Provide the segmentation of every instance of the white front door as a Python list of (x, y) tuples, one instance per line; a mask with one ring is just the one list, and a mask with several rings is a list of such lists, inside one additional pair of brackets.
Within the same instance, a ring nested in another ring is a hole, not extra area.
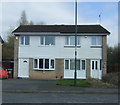
[(27, 78), (29, 78), (29, 59), (19, 59), (18, 72), (18, 77)]
[(96, 78), (101, 79), (102, 75), (101, 64), (100, 65), (100, 60), (91, 60), (91, 78)]

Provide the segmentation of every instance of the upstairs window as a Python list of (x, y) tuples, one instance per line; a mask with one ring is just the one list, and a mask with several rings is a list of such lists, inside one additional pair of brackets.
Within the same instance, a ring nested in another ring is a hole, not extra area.
[(93, 46), (99, 45), (102, 46), (102, 36), (91, 36), (91, 42)]
[[(75, 36), (65, 36), (65, 45), (71, 46), (75, 46)], [(80, 43), (80, 36), (77, 36), (77, 44), (79, 47)]]
[(55, 36), (41, 36), (40, 39), (40, 45), (55, 45)]
[(30, 43), (30, 36), (20, 36), (20, 45), (29, 45)]

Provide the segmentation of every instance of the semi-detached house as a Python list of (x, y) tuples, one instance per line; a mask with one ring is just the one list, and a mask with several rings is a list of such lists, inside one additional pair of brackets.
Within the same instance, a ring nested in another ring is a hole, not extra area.
[[(15, 60), (14, 69), (14, 77), (41, 79), (46, 79), (67, 78), (74, 78), (75, 64), (74, 55), (75, 57), (75, 25), (22, 25), (24, 26), (20, 26), (16, 29), (13, 32), (15, 36), (15, 55), (14, 62)], [(107, 35), (111, 34), (103, 26), (99, 25), (78, 25), (77, 28), (77, 78), (79, 79), (96, 78), (101, 79), (104, 74), (105, 76), (107, 68), (107, 65)]]

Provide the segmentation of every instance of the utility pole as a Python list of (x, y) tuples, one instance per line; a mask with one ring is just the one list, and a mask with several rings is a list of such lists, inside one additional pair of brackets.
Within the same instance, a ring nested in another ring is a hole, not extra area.
[(76, 0), (75, 7), (75, 66), (74, 79), (74, 85), (75, 87), (77, 83), (76, 79), (77, 81), (77, 69), (76, 71), (77, 67), (77, 0)]

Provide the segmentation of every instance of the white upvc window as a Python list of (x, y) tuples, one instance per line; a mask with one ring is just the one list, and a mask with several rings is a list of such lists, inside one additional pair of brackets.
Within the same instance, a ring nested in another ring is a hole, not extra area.
[(91, 45), (94, 46), (102, 46), (102, 36), (91, 36)]
[(29, 45), (30, 43), (30, 36), (20, 36), (20, 45)]
[[(73, 59), (65, 59), (65, 70), (75, 70), (75, 60)], [(77, 64), (76, 69), (77, 70), (85, 70), (86, 68), (86, 60), (83, 60), (77, 59), (76, 66)]]
[(55, 45), (55, 36), (40, 36), (40, 45), (44, 45), (48, 46)]
[[(75, 36), (65, 36), (65, 45), (68, 46), (75, 46)], [(80, 36), (77, 36), (77, 46), (80, 46)]]
[(34, 59), (33, 64), (33, 69), (38, 70), (55, 70), (55, 59), (43, 58), (45, 59), (42, 58), (38, 58), (40, 59)]

